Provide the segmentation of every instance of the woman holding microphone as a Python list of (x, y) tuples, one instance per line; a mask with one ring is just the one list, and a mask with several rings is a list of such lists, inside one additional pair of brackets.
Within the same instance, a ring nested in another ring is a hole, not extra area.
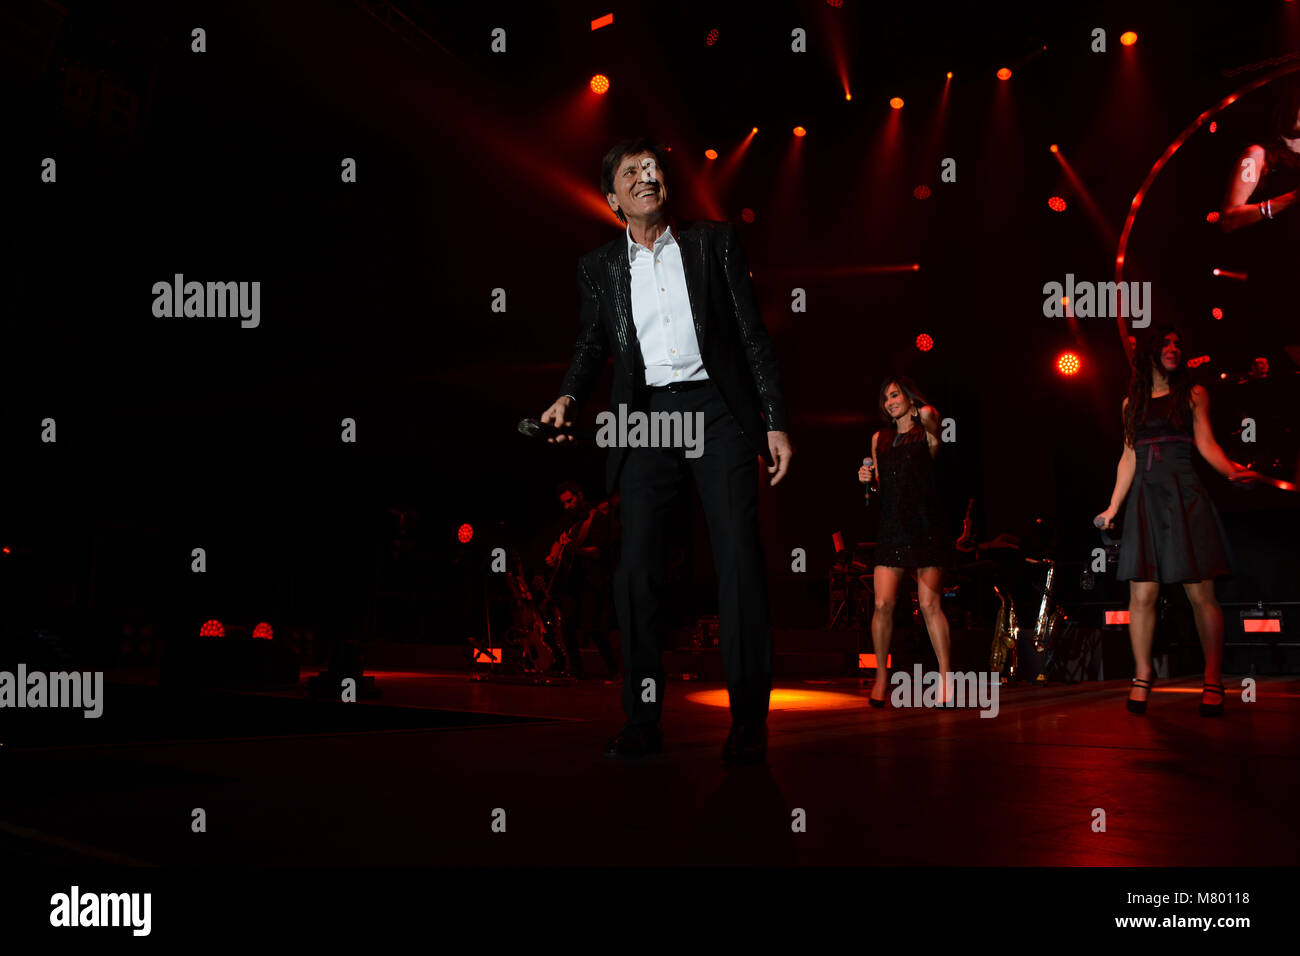
[(1129, 712), (1143, 715), (1155, 676), (1152, 655), (1157, 597), (1161, 583), (1181, 583), (1191, 604), (1206, 661), (1200, 711), (1204, 717), (1223, 715), (1224, 689), (1221, 676), (1223, 615), (1214, 593), (1214, 577), (1230, 574), (1229, 549), (1221, 520), (1205, 488), (1192, 467), (1193, 446), (1213, 469), (1231, 480), (1248, 480), (1258, 475), (1229, 460), (1213, 437), (1209, 416), (1209, 398), (1205, 387), (1191, 385), (1182, 359), (1181, 338), (1173, 325), (1153, 326), (1135, 352), (1129, 393), (1123, 404), (1125, 442), (1109, 507), (1094, 519), (1094, 525), (1108, 530), (1127, 496), (1117, 578), (1130, 581), (1130, 636), (1136, 671), (1127, 705)]
[(889, 377), (882, 383), (877, 401), (883, 420), (892, 426), (873, 433), (871, 464), (864, 464), (857, 474), (860, 482), (879, 485), (881, 515), (874, 557), (875, 604), (871, 627), (876, 663), (875, 678), (870, 697), (871, 707), (884, 707), (888, 686), (887, 665), (899, 586), (907, 569), (916, 570), (919, 605), (935, 652), (941, 677), (940, 703), (948, 704), (950, 661), (949, 625), (940, 605), (942, 570), (949, 562), (950, 550), (944, 525), (945, 521), (934, 477), (933, 460), (939, 449), (939, 415), (907, 377)]

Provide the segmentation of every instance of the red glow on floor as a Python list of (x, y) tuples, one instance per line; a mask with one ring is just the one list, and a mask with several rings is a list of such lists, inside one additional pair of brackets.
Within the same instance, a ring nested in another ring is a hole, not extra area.
[[(816, 691), (791, 688), (772, 688), (768, 709), (775, 711), (822, 711), (856, 709), (868, 706), (863, 696), (825, 691)], [(725, 687), (714, 690), (703, 690), (686, 694), (686, 699), (693, 703), (727, 709), (730, 705), (729, 693)]]

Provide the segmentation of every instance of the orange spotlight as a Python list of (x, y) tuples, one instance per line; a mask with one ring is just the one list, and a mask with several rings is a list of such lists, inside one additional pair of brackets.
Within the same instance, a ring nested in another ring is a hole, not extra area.
[(852, 97), (850, 92), (846, 91), (845, 95), (846, 101), (851, 101)]
[(1049, 151), (1055, 154), (1059, 152), (1059, 148), (1058, 144), (1050, 144)]
[(1061, 353), (1057, 360), (1056, 366), (1059, 373), (1068, 377), (1077, 374), (1080, 368), (1080, 358), (1074, 353), (1071, 352)]
[(751, 131), (751, 135), (755, 135), (758, 131), (758, 127), (754, 126)]
[(1137, 34), (1132, 31), (1126, 31), (1121, 35), (1120, 40), (1121, 44), (1127, 46), (1133, 46), (1137, 41)]
[(1067, 203), (1062, 197), (1056, 196), (1049, 197), (1048, 204), (1050, 209), (1056, 212), (1063, 212), (1067, 207)]
[(946, 77), (947, 75), (947, 79), (951, 80), (952, 79), (954, 75), (952, 71), (948, 71)]
[(801, 126), (796, 126), (793, 130), (793, 134), (798, 137), (802, 137), (806, 135), (806, 129)]
[(999, 80), (1006, 81), (1012, 76), (1012, 72), (1009, 68), (1003, 67), (997, 71), (997, 77)]
[(716, 160), (718, 156), (717, 151), (712, 149), (707, 149), (705, 152), (705, 156), (710, 160)]
[(610, 84), (609, 80), (604, 74), (595, 74), (590, 81), (590, 87), (593, 92), (601, 96), (608, 91)]
[(901, 97), (894, 97), (890, 99), (889, 103), (892, 108), (896, 110), (901, 109), (905, 103)]

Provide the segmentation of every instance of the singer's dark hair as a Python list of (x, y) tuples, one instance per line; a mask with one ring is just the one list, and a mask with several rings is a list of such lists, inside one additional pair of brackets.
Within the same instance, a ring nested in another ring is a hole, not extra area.
[(555, 491), (557, 498), (567, 491), (573, 494), (575, 497), (582, 498), (584, 495), (581, 485), (575, 480), (565, 480), (557, 484)]
[(1275, 100), (1268, 128), (1268, 138), (1264, 145), (1266, 152), (1266, 161), (1270, 169), (1286, 166), (1295, 169), (1300, 168), (1300, 157), (1285, 144), (1282, 139), (1292, 137), (1296, 125), (1297, 115), (1300, 111), (1300, 84), (1294, 81), (1285, 85)]
[(1192, 414), (1190, 403), (1191, 381), (1186, 365), (1187, 352), (1183, 337), (1176, 326), (1168, 321), (1151, 326), (1139, 341), (1133, 357), (1133, 365), (1124, 417), (1125, 439), (1128, 446), (1135, 446), (1137, 426), (1146, 420), (1149, 409), (1155, 366), (1161, 362), (1160, 356), (1167, 336), (1176, 334), (1183, 359), (1178, 369), (1165, 373), (1172, 397), (1171, 420), (1176, 427), (1182, 427)]
[(930, 404), (912, 380), (905, 376), (889, 376), (882, 381), (878, 396), (878, 406), (882, 419), (886, 423), (892, 423), (893, 419), (885, 410), (886, 393), (891, 385), (897, 384), (919, 413), (921, 407)]

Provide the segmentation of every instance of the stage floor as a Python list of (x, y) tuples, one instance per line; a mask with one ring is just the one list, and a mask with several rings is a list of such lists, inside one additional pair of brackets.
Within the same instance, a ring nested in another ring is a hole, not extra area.
[[(719, 758), (730, 721), (724, 687), (693, 682), (670, 682), (665, 704), (665, 754), (633, 762), (603, 757), (604, 742), (622, 725), (618, 687), (598, 681), (544, 686), (472, 681), (465, 675), (375, 672), (382, 700), (341, 706), (422, 708), (553, 719), (473, 725), (452, 721), (367, 722), (387, 729), (268, 732), (196, 739), (3, 747), (6, 785), (0, 792), (0, 851), (34, 862), (296, 865), (749, 864), (1176, 866), (1295, 865), (1300, 862), (1300, 678), (1260, 678), (1256, 704), (1230, 694), (1223, 720), (1200, 718), (1198, 678), (1159, 684), (1144, 718), (1125, 712), (1127, 681), (1003, 689), (997, 718), (981, 718), (975, 710), (869, 709), (858, 681), (780, 682), (774, 692), (766, 766), (727, 769)], [(208, 833), (190, 832), (193, 808), (206, 810)], [(505, 810), (506, 833), (492, 832), (493, 813)], [(804, 810), (806, 832), (791, 831), (794, 810)], [(1098, 809), (1105, 812), (1105, 832), (1093, 831)]]

